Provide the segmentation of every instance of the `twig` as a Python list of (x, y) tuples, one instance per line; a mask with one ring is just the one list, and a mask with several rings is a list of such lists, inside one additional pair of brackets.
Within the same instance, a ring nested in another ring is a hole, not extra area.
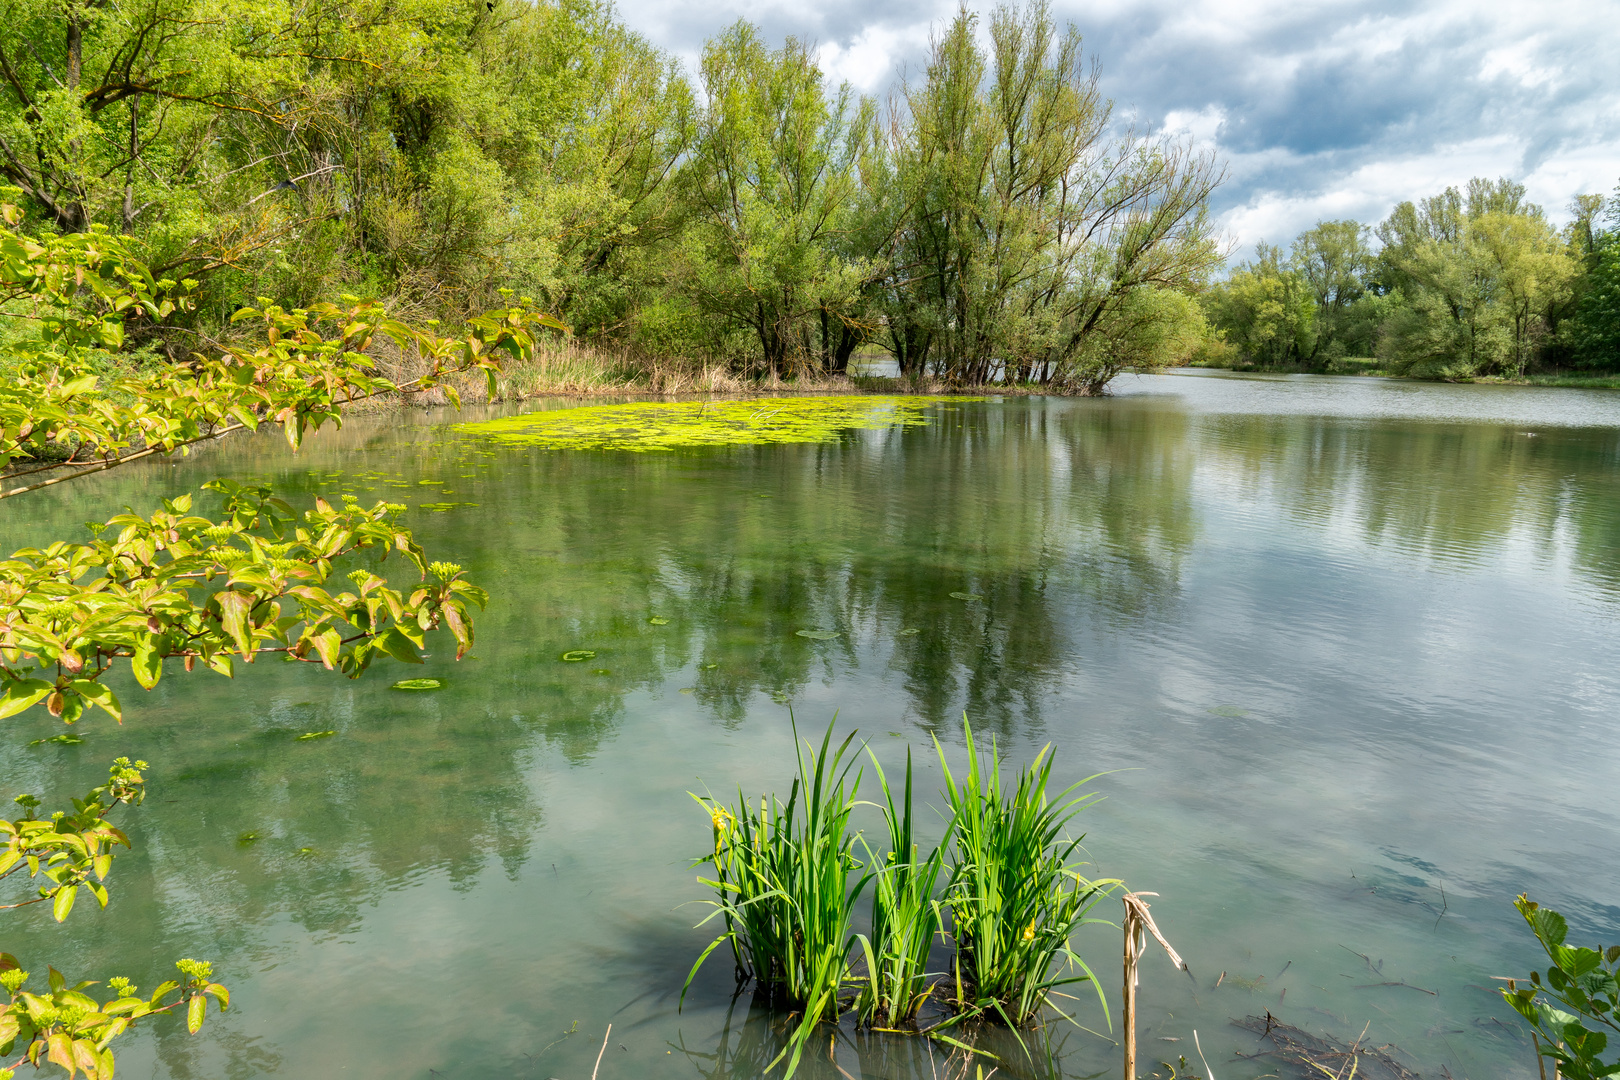
[(1420, 991), (1433, 996), (1437, 996), (1436, 992), (1403, 981), (1387, 981), (1378, 983), (1357, 985), (1353, 988), (1359, 989), (1389, 987), (1404, 987)]
[(610, 1022), (604, 1036), (604, 1041), (596, 1062), (595, 1067), (593, 1067), (592, 1080), (597, 1080), (597, 1073), (611, 1033), (611, 1024)]

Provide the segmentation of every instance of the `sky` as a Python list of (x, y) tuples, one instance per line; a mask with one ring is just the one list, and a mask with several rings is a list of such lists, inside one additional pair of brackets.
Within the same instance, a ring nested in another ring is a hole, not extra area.
[[(1053, 14), (1079, 28), (1121, 116), (1215, 149), (1229, 171), (1213, 207), (1236, 258), (1248, 256), (1257, 240), (1284, 244), (1319, 220), (1349, 218), (1376, 224), (1401, 200), (1422, 198), (1475, 176), (1516, 178), (1558, 223), (1577, 193), (1613, 194), (1620, 179), (1620, 0), (1543, 0), (1539, 3), (1444, 0), (1411, 3), (1310, 0), (1053, 0)], [(619, 12), (630, 26), (695, 69), (704, 40), (738, 18), (748, 18), (776, 42), (790, 34), (817, 44), (824, 72), (862, 92), (882, 95), (905, 75), (923, 71), (931, 31), (955, 14), (955, 0), (620, 0)], [(968, 5), (988, 17), (991, 4)]]

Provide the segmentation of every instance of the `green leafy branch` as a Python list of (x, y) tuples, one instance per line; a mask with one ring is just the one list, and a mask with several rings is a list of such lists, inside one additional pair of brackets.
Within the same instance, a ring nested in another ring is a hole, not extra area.
[[(420, 393), (438, 387), (457, 406), (460, 398), (451, 376), (482, 370), (492, 397), (503, 357), (529, 357), (538, 327), (567, 330), (557, 319), (530, 309), (527, 301), (469, 319), (463, 336), (447, 337), (388, 318), (380, 304), (347, 299), (345, 306), (322, 302), (307, 309), (243, 308), (232, 319), (255, 329), (252, 344), (224, 346), (219, 356), (194, 355), (188, 364), (109, 375), (103, 353), (121, 346), (127, 317), (160, 320), (189, 303), (182, 291), (193, 283), (156, 280), (124, 239), (98, 232), (37, 240), (14, 231), (15, 208), (0, 206), (0, 294), (33, 299), (38, 335), (13, 346), (24, 362), (0, 390), (0, 474), (11, 480), (56, 470), (51, 478), (0, 490), (2, 500), (152, 455), (176, 452), (198, 442), (267, 423), (280, 425), (295, 450), (307, 433), (342, 421), (343, 407), (380, 395)], [(395, 382), (367, 351), (385, 339), (425, 371), (415, 378)]]
[[(264, 488), (246, 488), (229, 480), (206, 485), (225, 496), (225, 518), (219, 522), (191, 514), (191, 496), (169, 500), (150, 518), (127, 512), (91, 529), (99, 535), (90, 543), (57, 542), (44, 549), (24, 549), (0, 564), (0, 719), (43, 702), (50, 713), (72, 724), (90, 707), (99, 707), (122, 721), (122, 705), (102, 680), (117, 659), (128, 659), (137, 683), (148, 690), (159, 682), (165, 659), (179, 658), (190, 671), (198, 660), (221, 674), (232, 676), (234, 657), (251, 663), (259, 653), (279, 653), (358, 677), (378, 655), (420, 664), (427, 632), (443, 626), (456, 638), (458, 660), (474, 644), (470, 605), (484, 606), (488, 596), (451, 563), (428, 563), (410, 533), (396, 522), (404, 507), (381, 502), (367, 509), (349, 497), (337, 508), (320, 499), (295, 527), (293, 509)], [(346, 579), (353, 589), (327, 589), (335, 559), (368, 549), (385, 557), (396, 550), (419, 572), (421, 582), (408, 591), (392, 588), (383, 576), (357, 568)]]
[(1514, 903), (1553, 964), (1544, 973), (1531, 972), (1529, 987), (1510, 979), (1502, 997), (1532, 1026), (1539, 1058), (1555, 1060), (1555, 1075), (1572, 1080), (1595, 1080), (1620, 1076), (1620, 1056), (1606, 1062), (1600, 1059), (1608, 1045), (1609, 1036), (1602, 1028), (1620, 1034), (1620, 967), (1620, 944), (1604, 950), (1564, 945), (1568, 926), (1563, 916), (1520, 895)]
[(26, 867), (30, 881), (44, 879), (33, 898), (0, 906), (0, 910), (51, 901), (56, 922), (65, 921), (81, 888), (88, 889), (104, 909), (109, 899), (104, 882), (111, 868), (114, 845), (130, 846), (127, 835), (106, 820), (109, 813), (122, 804), (138, 804), (145, 798), (144, 776), (145, 762), (119, 757), (111, 764), (108, 782), (91, 790), (83, 799), (73, 799), (73, 812), (57, 811), (42, 819), (35, 814), (41, 800), (25, 793), (14, 800), (25, 812), (21, 819), (0, 821), (0, 837), (6, 841), (0, 852), (0, 882)]
[(70, 1080), (82, 1071), (89, 1080), (112, 1080), (115, 1062), (108, 1044), (142, 1018), (185, 1008), (188, 1030), (194, 1034), (203, 1026), (209, 996), (216, 1000), (222, 1012), (229, 1007), (229, 989), (213, 980), (211, 963), (187, 959), (175, 962), (182, 979), (163, 981), (149, 998), (142, 998), (130, 980), (116, 976), (106, 983), (114, 996), (101, 1002), (83, 991), (98, 984), (88, 980), (69, 986), (64, 976), (53, 967), (48, 969), (49, 992), (40, 996), (23, 989), (31, 977), (10, 954), (0, 953), (0, 985), (10, 998), (0, 1009), (0, 1060), (21, 1049), (21, 1055), (8, 1067), (0, 1066), (0, 1080), (11, 1080), (15, 1069), (26, 1063), (38, 1067), (45, 1061), (66, 1068)]

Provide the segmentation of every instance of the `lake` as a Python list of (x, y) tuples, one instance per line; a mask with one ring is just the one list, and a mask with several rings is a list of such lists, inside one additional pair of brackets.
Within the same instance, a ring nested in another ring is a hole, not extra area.
[[(1219, 1080), (1278, 1073), (1234, 1019), (1263, 1014), (1347, 1042), (1362, 1034), (1424, 1077), (1530, 1077), (1534, 1056), (1491, 977), (1526, 974), (1540, 955), (1511, 904), (1519, 891), (1565, 912), (1580, 943), (1620, 941), (1620, 648), (1620, 394), (1316, 377), (1242, 378), (1209, 373), (1120, 378), (1108, 399), (1011, 398), (939, 404), (924, 426), (851, 432), (836, 442), (632, 453), (509, 446), (453, 427), (467, 415), (415, 412), (357, 419), (291, 453), (277, 435), (256, 436), (6, 503), (0, 533), (8, 551), (223, 476), (274, 481), (296, 502), (343, 492), (400, 502), (431, 557), (457, 561), (494, 594), (471, 658), (455, 664), (446, 635), (425, 670), (382, 662), (360, 681), (266, 659), (227, 680), (173, 669), (151, 694), (120, 676), (126, 721), (85, 720), (82, 745), (27, 744), (62, 730), (42, 714), (12, 720), (0, 750), (0, 796), (82, 794), (119, 753), (151, 761), (148, 802), (124, 817), (137, 850), (116, 862), (108, 911), (81, 904), (63, 929), (39, 906), (8, 915), (6, 948), (38, 972), (49, 955), (73, 979), (125, 974), (150, 990), (181, 956), (212, 960), (235, 1005), (194, 1039), (166, 1020), (120, 1043), (119, 1077), (588, 1077), (606, 1040), (600, 1078), (754, 1077), (778, 1038), (716, 954), (677, 1013), (681, 982), (711, 934), (691, 860), (711, 847), (710, 821), (687, 793), (786, 792), (793, 768), (790, 708), (804, 735), (857, 729), (887, 769), (916, 757), (924, 801), (937, 807), (934, 737), (961, 763), (963, 712), (1017, 764), (1051, 742), (1064, 783), (1090, 775), (1107, 798), (1081, 820), (1095, 872), (1159, 894), (1153, 915), (1192, 968), (1189, 979), (1149, 946), (1141, 987), (1143, 1073), (1200, 1045)], [(1119, 1075), (1115, 1042), (1068, 1025), (1032, 1042), (1033, 1060), (991, 1031), (1003, 1077)], [(914, 1040), (845, 1033), (800, 1076), (931, 1077), (927, 1051)], [(1092, 926), (1075, 942), (1104, 980), (1118, 1037), (1119, 932)], [(401, 694), (389, 683), (422, 673), (450, 680), (441, 693)], [(1105, 1034), (1108, 1022), (1082, 989), (1076, 1019)]]

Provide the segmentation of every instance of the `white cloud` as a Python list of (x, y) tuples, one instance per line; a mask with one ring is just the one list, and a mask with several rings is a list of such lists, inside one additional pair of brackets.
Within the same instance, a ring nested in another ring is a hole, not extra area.
[[(1374, 224), (1402, 199), (1417, 199), (1477, 176), (1519, 178), (1557, 220), (1577, 192), (1611, 192), (1620, 176), (1620, 85), (1613, 77), (1614, 56), (1620, 55), (1620, 21), (1612, 4), (1585, 0), (1547, 0), (1535, 6), (1499, 0), (1054, 0), (1054, 15), (1075, 22), (1102, 63), (1105, 90), (1139, 123), (1215, 148), (1229, 163), (1229, 181), (1217, 196), (1218, 217), (1244, 254), (1258, 238), (1281, 243), (1320, 218), (1352, 217)], [(955, 12), (955, 0), (896, 0), (880, 5), (842, 0), (673, 0), (630, 0), (619, 9), (629, 24), (694, 66), (703, 40), (740, 16), (752, 19), (774, 40), (790, 33), (817, 44), (824, 71), (864, 93), (883, 94), (902, 68), (918, 73), (925, 61), (930, 30)], [(986, 12), (988, 0), (969, 0)]]

